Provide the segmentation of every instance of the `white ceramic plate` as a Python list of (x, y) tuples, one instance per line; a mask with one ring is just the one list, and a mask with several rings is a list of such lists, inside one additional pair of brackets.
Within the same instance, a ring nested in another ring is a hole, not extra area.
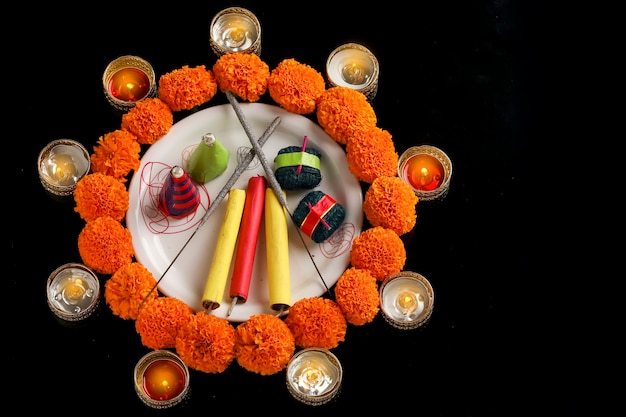
[[(227, 104), (212, 107), (199, 111), (176, 123), (166, 135), (151, 146), (142, 157), (140, 168), (133, 176), (129, 187), (130, 201), (126, 224), (132, 235), (136, 259), (148, 268), (158, 281), (191, 235), (198, 230), (164, 276), (158, 287), (161, 294), (181, 299), (195, 311), (202, 310), (201, 300), (227, 203), (226, 197), (200, 229), (196, 229), (211, 203), (235, 170), (241, 158), (252, 147), (231, 105)], [(327, 291), (316, 269), (316, 264), (328, 288), (332, 287), (348, 266), (352, 240), (361, 233), (363, 219), (361, 186), (355, 176), (349, 172), (344, 150), (317, 125), (306, 117), (289, 112), (279, 107), (260, 103), (241, 103), (242, 110), (257, 140), (278, 115), (281, 122), (262, 148), (272, 168), (274, 158), (280, 149), (289, 146), (301, 146), (304, 136), (308, 136), (307, 147), (317, 149), (321, 154), (321, 183), (313, 189), (321, 191), (333, 198), (344, 207), (346, 214), (344, 222), (327, 241), (318, 244), (303, 234), (305, 242), (315, 261), (315, 266), (298, 235), (296, 227), (289, 218), (289, 257), (292, 303), (303, 298), (321, 295)], [(194, 214), (182, 219), (167, 217), (157, 209), (157, 201), (163, 182), (175, 164), (186, 169), (188, 160), (204, 133), (213, 132), (216, 137), (230, 152), (229, 166), (224, 173), (205, 184), (199, 185), (202, 204)], [(229, 292), (231, 268), (220, 307), (210, 313), (234, 322), (246, 321), (251, 315), (262, 313), (277, 314), (269, 306), (264, 220), (262, 219), (248, 298), (246, 302), (237, 304), (229, 317), (227, 312), (231, 302)], [(256, 156), (235, 184), (234, 188), (246, 189), (249, 178), (255, 175), (266, 175)], [(310, 190), (286, 190), (289, 209), (292, 214), (299, 202)]]

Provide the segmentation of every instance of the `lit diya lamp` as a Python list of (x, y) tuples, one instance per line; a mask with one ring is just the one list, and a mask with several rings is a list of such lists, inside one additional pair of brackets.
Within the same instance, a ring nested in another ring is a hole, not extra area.
[(315, 347), (306, 348), (294, 354), (287, 367), (286, 376), (288, 389), (294, 398), (303, 403), (309, 405), (321, 405), (327, 403), (337, 396), (340, 390), (343, 374), (343, 370), (341, 364), (336, 356), (327, 349)]
[(210, 25), (210, 46), (213, 52), (219, 57), (227, 53), (239, 52), (252, 53), (260, 56), (261, 50), (261, 27), (257, 18), (253, 13), (246, 9), (238, 7), (231, 7), (223, 10), (216, 14), (213, 18)]
[(452, 173), (452, 163), (449, 157), (441, 150), (433, 146), (427, 145), (422, 145), (409, 148), (403, 152), (399, 159), (398, 168), (398, 175), (413, 188), (420, 201), (425, 201), (443, 198), (447, 193)]
[(376, 57), (369, 49), (362, 45), (354, 43), (348, 43), (338, 47), (332, 51), (327, 59), (326, 66), (327, 77), (330, 85), (347, 87), (358, 91), (366, 95), (369, 101), (373, 100), (377, 92), (378, 86), (379, 63)]
[(137, 102), (146, 98), (155, 96), (157, 86), (155, 73), (150, 63), (139, 57), (130, 55), (126, 55), (117, 58), (108, 64), (104, 72), (102, 81), (105, 95), (110, 104), (119, 110), (126, 111), (133, 107)]
[(168, 350), (155, 350), (145, 355), (139, 360), (134, 369), (134, 386), (137, 394), (143, 403), (152, 408), (159, 409), (169, 408), (178, 404), (185, 399), (189, 392), (189, 381), (190, 377), (188, 368), (178, 355)]
[(69, 263), (61, 266), (52, 272), (49, 277), (47, 283), (47, 301), (50, 308), (55, 316), (67, 322), (76, 322), (84, 319), (90, 316), (96, 309), (99, 303), (100, 291), (100, 284), (98, 279), (94, 272), (84, 265), (76, 263)]
[(86, 148), (80, 143), (74, 140), (68, 139), (59, 139), (51, 142), (43, 148), (38, 157), (38, 169), (40, 181), (47, 192), (58, 197), (66, 197), (72, 195), (78, 181), (84, 177), (90, 170), (90, 157)]
[(431, 316), (434, 304), (434, 291), (428, 280), (420, 274), (409, 271), (402, 271), (402, 272), (389, 276), (382, 282), (379, 290), (381, 311), (386, 321), (394, 327), (402, 330), (414, 329), (419, 327), (426, 323)]

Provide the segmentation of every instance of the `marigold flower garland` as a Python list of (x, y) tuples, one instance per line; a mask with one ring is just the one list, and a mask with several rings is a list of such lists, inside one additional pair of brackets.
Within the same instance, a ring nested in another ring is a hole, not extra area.
[(87, 222), (79, 234), (78, 239), (78, 245), (79, 253), (85, 265), (98, 273), (109, 275), (113, 274), (121, 267), (132, 262), (134, 255), (134, 249), (132, 245), (132, 236), (129, 230), (118, 221), (110, 216), (106, 215)]
[(350, 256), (350, 263), (357, 268), (369, 270), (379, 281), (383, 281), (387, 277), (401, 271), (406, 262), (406, 252), (404, 244), (396, 232), (381, 226), (376, 226), (364, 231), (353, 240), (352, 248)]
[(346, 156), (350, 172), (356, 176), (360, 181), (371, 184), (377, 178), (381, 176), (396, 176), (399, 157), (395, 149), (391, 134), (387, 131), (375, 126), (368, 126), (364, 128), (355, 129), (352, 135), (347, 138), (346, 149)]
[[(152, 349), (174, 348), (188, 367), (207, 373), (222, 373), (234, 360), (246, 370), (263, 375), (275, 374), (286, 367), (296, 348), (317, 347), (333, 349), (345, 340), (348, 324), (359, 326), (371, 322), (379, 312), (378, 281), (403, 269), (407, 254), (400, 236), (414, 226), (416, 197), (412, 190), (410, 196), (394, 177), (398, 158), (390, 133), (376, 126), (377, 120), (373, 108), (364, 95), (347, 87), (335, 87), (325, 90), (322, 75), (312, 68), (293, 59), (285, 59), (273, 71), (255, 54), (233, 53), (220, 56), (210, 71), (203, 66), (181, 68), (160, 76), (157, 98), (145, 99), (123, 115), (120, 129), (100, 137), (91, 157), (92, 173), (80, 181), (75, 194), (76, 210), (87, 223), (78, 238), (79, 251), (84, 263), (99, 273), (112, 275), (105, 284), (105, 299), (113, 314), (123, 319), (133, 319), (143, 345)], [(153, 292), (148, 299), (143, 300), (156, 281), (140, 262), (133, 262), (134, 253), (130, 233), (123, 225), (120, 213), (126, 203), (124, 194), (114, 180), (123, 185), (131, 171), (139, 169), (140, 144), (152, 144), (167, 134), (173, 123), (173, 111), (192, 109), (207, 102), (215, 95), (217, 89), (234, 92), (242, 100), (256, 102), (267, 91), (278, 105), (293, 113), (306, 114), (316, 112), (318, 123), (331, 138), (346, 148), (349, 170), (362, 182), (370, 183), (371, 193), (365, 193), (364, 212), (374, 227), (364, 231), (354, 239), (350, 257), (351, 266), (339, 277), (334, 290), (335, 300), (319, 296), (295, 301), (284, 319), (266, 314), (254, 315), (236, 327), (226, 320), (203, 312), (194, 313), (183, 301)], [(101, 201), (89, 193), (107, 191)]]
[(239, 53), (223, 54), (213, 65), (213, 70), (219, 89), (223, 92), (230, 91), (241, 99), (250, 102), (257, 102), (266, 91), (270, 75), (269, 66), (264, 62), (255, 54)]
[[(339, 144), (346, 145), (351, 137), (356, 136), (358, 132), (376, 127), (377, 122), (377, 118), (374, 110), (364, 94), (350, 88), (341, 86), (328, 88), (318, 99), (316, 114), (318, 122), (323, 129)], [(360, 139), (366, 140), (365, 136)]]
[(202, 311), (194, 314), (178, 332), (176, 336), (175, 345), (176, 351), (184, 362), (191, 368), (208, 373), (220, 373), (226, 370), (235, 357), (235, 328), (225, 319), (210, 315)]
[(172, 111), (190, 110), (207, 102), (213, 98), (217, 91), (217, 83), (213, 72), (202, 65), (191, 68), (186, 65), (179, 69), (176, 69), (159, 77), (158, 97), (167, 104)]
[(340, 276), (336, 284), (334, 292), (336, 301), (345, 316), (348, 323), (359, 326), (372, 322), (380, 309), (378, 286), (376, 278), (369, 270), (350, 267)]
[(123, 319), (136, 319), (142, 302), (147, 302), (158, 297), (158, 292), (149, 292), (156, 283), (156, 280), (151, 272), (142, 264), (138, 262), (133, 262), (120, 267), (105, 283), (104, 298), (112, 313)]
[(373, 180), (364, 197), (363, 210), (366, 217), (372, 226), (381, 226), (394, 231), (399, 235), (403, 235), (413, 229), (417, 221), (416, 206), (418, 199), (410, 185), (397, 176), (379, 176)]
[(330, 349), (337, 347), (339, 343), (344, 341), (347, 329), (347, 322), (339, 305), (333, 300), (327, 298), (317, 297), (310, 297), (301, 299), (293, 303), (289, 310), (287, 317), (284, 320), (294, 336), (296, 345), (302, 348), (315, 347)]
[(246, 321), (238, 325), (236, 329), (236, 359), (240, 366), (249, 371), (263, 375), (271, 375), (285, 369), (295, 350), (295, 340), (294, 336), (284, 321), (278, 317), (267, 314), (258, 314), (252, 316)]
[(137, 102), (135, 106), (122, 116), (121, 129), (134, 134), (139, 144), (153, 144), (167, 133), (173, 125), (173, 114), (171, 109), (165, 102), (158, 98), (147, 98)]
[(283, 60), (271, 72), (268, 82), (268, 90), (271, 98), (283, 108), (288, 111), (298, 114), (312, 114), (315, 110), (318, 98), (325, 92), (325, 82), (323, 77), (320, 72), (309, 66), (299, 62), (292, 58)]
[(141, 147), (135, 135), (128, 131), (120, 129), (101, 136), (94, 148), (90, 158), (91, 166), (91, 172), (100, 172), (114, 177), (123, 182), (127, 181), (126, 177), (133, 171), (137, 170), (140, 165), (140, 157)]
[(129, 206), (129, 196), (127, 188), (122, 181), (110, 175), (107, 175), (101, 172), (94, 172), (87, 175), (77, 182), (74, 192), (75, 210), (80, 216), (84, 220), (88, 222), (103, 216), (109, 216), (120, 222), (124, 219)]
[(176, 347), (176, 340), (180, 329), (185, 326), (194, 314), (193, 310), (181, 300), (173, 297), (158, 297), (145, 303), (138, 312), (135, 323), (135, 327), (141, 338), (142, 344), (147, 347), (156, 350)]

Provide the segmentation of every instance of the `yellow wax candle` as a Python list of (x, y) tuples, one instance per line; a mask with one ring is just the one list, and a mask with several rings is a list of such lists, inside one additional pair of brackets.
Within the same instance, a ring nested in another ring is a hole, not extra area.
[(202, 299), (202, 304), (205, 309), (210, 310), (218, 308), (223, 298), (229, 271), (234, 252), (244, 207), (246, 191), (241, 189), (231, 189), (229, 192), (225, 216), (221, 227)]
[(286, 214), (286, 209), (282, 206), (274, 192), (271, 188), (267, 188), (265, 199), (265, 219), (266, 241), (266, 253), (270, 304), (271, 308), (278, 311), (287, 309), (291, 305), (290, 274), (287, 219)]

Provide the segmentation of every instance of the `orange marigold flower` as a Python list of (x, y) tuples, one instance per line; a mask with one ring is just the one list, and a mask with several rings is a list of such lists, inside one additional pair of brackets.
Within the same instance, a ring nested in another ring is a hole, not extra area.
[(375, 126), (369, 126), (357, 131), (347, 139), (346, 150), (346, 156), (349, 170), (361, 181), (371, 184), (376, 177), (383, 176), (392, 176), (396, 175), (399, 156), (395, 150), (395, 146), (392, 140), (392, 136), (388, 131)]
[(106, 281), (105, 286), (104, 296), (106, 303), (110, 308), (112, 313), (123, 319), (136, 319), (138, 314), (140, 305), (147, 296), (146, 303), (158, 297), (158, 291), (150, 292), (155, 285), (156, 281), (152, 273), (142, 264), (138, 262), (132, 262), (121, 267)]
[(246, 321), (238, 325), (236, 329), (236, 339), (235, 356), (238, 364), (247, 370), (262, 375), (271, 375), (285, 369), (295, 350), (295, 344), (294, 337), (283, 320), (270, 314), (258, 314), (252, 316)]
[(126, 182), (126, 176), (133, 170), (137, 170), (140, 165), (140, 155), (141, 148), (136, 136), (132, 133), (128, 131), (119, 129), (106, 134), (100, 137), (97, 143), (93, 148), (94, 152), (90, 158), (92, 172), (101, 172)]
[(284, 320), (294, 336), (296, 345), (303, 348), (314, 347), (319, 347), (329, 349), (337, 347), (339, 343), (345, 340), (345, 336), (347, 329), (347, 322), (340, 307), (335, 301), (320, 297), (311, 297), (298, 300), (290, 307), (288, 315)]
[(366, 192), (363, 204), (363, 210), (368, 220), (372, 226), (380, 226), (395, 231), (398, 235), (402, 235), (412, 230), (415, 225), (417, 220), (416, 205), (418, 202), (418, 198), (411, 187), (398, 176), (380, 176), (374, 180)]
[(139, 144), (152, 144), (167, 134), (173, 125), (173, 116), (172, 111), (169, 106), (165, 102), (158, 98), (148, 98), (138, 102), (126, 113), (122, 115), (121, 128), (135, 135)]
[(314, 112), (317, 100), (325, 90), (325, 82), (322, 74), (310, 66), (299, 62), (294, 59), (283, 59), (271, 72), (268, 82), (268, 90), (271, 98), (283, 108), (291, 112), (298, 114), (309, 114)]
[(353, 267), (368, 270), (380, 281), (384, 280), (388, 276), (401, 271), (406, 261), (406, 251), (404, 244), (399, 236), (395, 231), (380, 226), (376, 226), (364, 231), (353, 240), (350, 256), (350, 261)]
[(340, 86), (328, 88), (318, 99), (316, 115), (319, 124), (328, 134), (332, 138), (340, 144), (345, 145), (349, 137), (354, 136), (355, 132), (365, 128), (377, 126), (377, 118), (373, 108), (367, 100), (365, 95), (348, 87)]
[(177, 335), (180, 329), (185, 326), (194, 314), (193, 310), (178, 298), (161, 296), (151, 300), (147, 301), (139, 311), (135, 323), (135, 328), (140, 337), (143, 345), (155, 350), (170, 348), (175, 348)]
[(241, 99), (251, 102), (257, 102), (266, 91), (270, 74), (269, 66), (264, 62), (255, 54), (239, 52), (225, 54), (218, 58), (213, 67), (213, 71), (219, 88), (222, 92), (230, 91)]
[(336, 301), (343, 312), (348, 323), (359, 326), (371, 322), (378, 313), (380, 304), (377, 279), (368, 270), (351, 267), (346, 270), (339, 278), (336, 284), (334, 292)]
[(84, 264), (98, 273), (112, 275), (121, 267), (132, 262), (134, 254), (134, 250), (132, 244), (132, 236), (129, 230), (118, 221), (110, 216), (102, 216), (85, 224), (78, 237), (78, 250)]
[(163, 75), (159, 78), (158, 97), (168, 105), (172, 111), (190, 110), (211, 100), (217, 92), (217, 83), (214, 74), (203, 65), (192, 67), (186, 65)]
[(176, 350), (181, 358), (190, 368), (209, 373), (220, 373), (226, 370), (235, 357), (235, 329), (228, 320), (211, 315), (201, 311), (194, 314), (189, 320), (178, 332), (176, 339)]
[(74, 209), (79, 214), (81, 218), (88, 222), (94, 220), (99, 217), (107, 215), (119, 221), (123, 219), (129, 207), (129, 195), (125, 185), (121, 181), (114, 177), (100, 172), (95, 172), (85, 176), (77, 182), (73, 195), (76, 205)]

